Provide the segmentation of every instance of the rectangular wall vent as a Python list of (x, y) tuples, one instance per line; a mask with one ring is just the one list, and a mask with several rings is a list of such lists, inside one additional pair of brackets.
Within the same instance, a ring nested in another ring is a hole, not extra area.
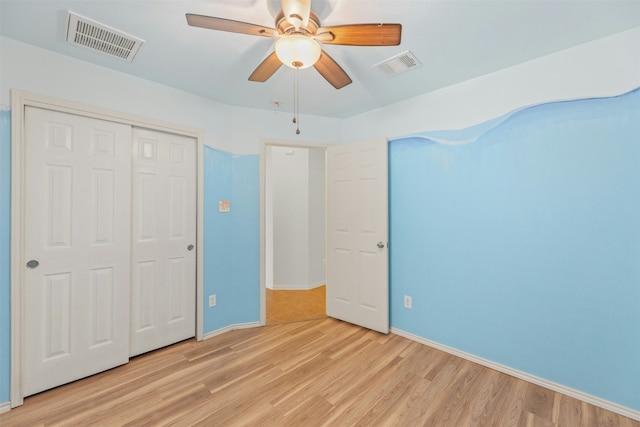
[(128, 62), (132, 62), (135, 56), (144, 42), (144, 40), (130, 35), (69, 11), (68, 12), (68, 23), (67, 28), (66, 41), (71, 44), (85, 47)]
[(422, 65), (414, 55), (408, 50), (397, 55), (378, 63), (373, 66), (382, 72), (386, 77), (391, 77), (419, 67)]

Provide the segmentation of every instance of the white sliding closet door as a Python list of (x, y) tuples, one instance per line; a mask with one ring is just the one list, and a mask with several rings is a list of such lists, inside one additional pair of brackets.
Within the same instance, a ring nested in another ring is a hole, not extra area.
[(131, 324), (131, 356), (136, 355), (195, 336), (196, 268), (196, 141), (192, 138), (143, 129), (134, 129), (133, 155), (134, 159), (133, 190), (134, 209), (133, 226), (133, 244)]
[(126, 363), (129, 356), (129, 316), (131, 173), (131, 126), (30, 107), (25, 108), (25, 142), (26, 146), (24, 255), (26, 260), (24, 279), (24, 348), (23, 395), (27, 396)]

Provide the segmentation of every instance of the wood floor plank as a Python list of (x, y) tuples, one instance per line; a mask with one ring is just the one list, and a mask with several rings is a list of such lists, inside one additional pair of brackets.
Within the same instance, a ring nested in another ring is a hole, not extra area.
[[(305, 396), (318, 393), (326, 395), (330, 395), (330, 393), (326, 393), (326, 389), (332, 386), (336, 386), (348, 374), (353, 372), (359, 368), (359, 362), (366, 354), (367, 347), (363, 346), (358, 351), (354, 351), (349, 357), (343, 357), (334, 367), (323, 374), (306, 383), (302, 383), (297, 387), (292, 388), (283, 393), (278, 394), (269, 402), (275, 406), (289, 407), (298, 405), (300, 401), (305, 399)], [(324, 357), (327, 354), (322, 353)]]
[(555, 397), (553, 421), (560, 426), (564, 426), (579, 425), (581, 416), (580, 401), (566, 396), (557, 394)]
[(470, 362), (393, 334), (384, 335), (333, 319), (321, 319), (311, 321), (232, 331), (201, 342), (190, 340), (134, 358), (126, 365), (25, 399), (25, 405), (0, 415), (0, 426), (5, 427), (38, 426), (213, 426), (340, 426), (344, 425), (437, 426), (519, 426), (586, 427), (599, 426), (640, 427), (639, 422)]
[(399, 358), (398, 354), (406, 346), (403, 346), (392, 351), (386, 346), (371, 341), (365, 356), (357, 362), (357, 366), (352, 370), (341, 377), (329, 387), (322, 392), (327, 399), (334, 404), (346, 398), (346, 396), (356, 396), (372, 382), (376, 381), (378, 376), (395, 364)]
[(229, 424), (233, 419), (251, 411), (252, 409), (268, 402), (272, 393), (280, 393), (293, 387), (298, 383), (312, 380), (314, 376), (328, 368), (332, 361), (324, 355), (318, 355), (303, 365), (299, 366), (292, 370), (284, 373), (280, 376), (272, 381), (261, 385), (243, 393), (245, 399), (241, 400), (237, 399), (231, 404), (217, 410), (210, 414), (201, 421), (204, 425)]
[(448, 398), (439, 402), (438, 408), (430, 418), (427, 423), (431, 425), (451, 426), (453, 427), (463, 425), (461, 420), (467, 415), (469, 401), (478, 392), (479, 384), (482, 378), (482, 373), (488, 372), (484, 368), (478, 365), (466, 361), (462, 363), (461, 368), (452, 378), (449, 385), (444, 389), (442, 395), (448, 396)]
[(429, 397), (430, 393), (435, 389), (430, 381), (419, 376), (415, 376), (410, 388), (405, 392), (405, 396), (388, 416), (387, 421), (396, 425), (410, 426), (423, 425), (427, 417)]
[(464, 410), (459, 412), (455, 422), (459, 425), (474, 425), (478, 426), (485, 425), (492, 425), (487, 423), (487, 419), (491, 414), (495, 412), (495, 406), (505, 391), (504, 387), (508, 388), (512, 382), (503, 381), (502, 374), (495, 371), (482, 368), (478, 374), (475, 383), (464, 395), (462, 399), (462, 404), (468, 407)]
[(327, 400), (320, 396), (316, 395), (313, 395), (300, 406), (289, 413), (285, 414), (283, 425), (312, 427), (322, 425), (322, 418), (317, 415), (328, 413), (332, 408), (332, 405)]
[(411, 373), (406, 373), (403, 375), (396, 369), (395, 376), (400, 379), (393, 386), (386, 389), (380, 398), (374, 399), (375, 403), (356, 424), (361, 426), (388, 425), (394, 423), (393, 416), (395, 409), (404, 405), (404, 393), (410, 388), (410, 384), (415, 380), (415, 375)]
[(502, 403), (500, 407), (496, 409), (495, 413), (491, 414), (491, 418), (496, 419), (495, 423), (486, 425), (498, 425), (508, 427), (517, 427), (519, 424), (526, 395), (526, 388), (529, 383), (518, 379), (513, 379), (516, 381), (512, 385), (512, 391), (508, 394), (504, 394), (502, 397)]
[(527, 382), (513, 378), (505, 374), (498, 373), (498, 381), (496, 381), (492, 401), (486, 403), (488, 405), (482, 408), (482, 413), (474, 408), (474, 413), (478, 418), (473, 422), (480, 426), (492, 426), (515, 427), (518, 425), (524, 402), (526, 396)]
[[(397, 369), (400, 358), (396, 357), (389, 364), (372, 376), (362, 376), (344, 397), (335, 401), (332, 413), (328, 415), (325, 425), (352, 425), (363, 422), (363, 418), (367, 418), (367, 413), (373, 410), (380, 401), (388, 400), (389, 390), (395, 389), (397, 383), (404, 380), (403, 374)], [(404, 376), (409, 376), (409, 373), (405, 373)], [(370, 418), (376, 415), (371, 413)]]
[(556, 427), (557, 425), (550, 420), (539, 416), (531, 412), (523, 411), (520, 420), (519, 427)]
[(552, 421), (554, 394), (553, 392), (535, 384), (528, 384), (523, 410), (533, 414), (537, 417), (545, 420)]

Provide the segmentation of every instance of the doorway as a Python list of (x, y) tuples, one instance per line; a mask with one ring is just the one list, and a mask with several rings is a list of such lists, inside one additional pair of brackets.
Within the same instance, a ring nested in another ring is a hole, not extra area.
[(353, 143), (332, 145), (317, 145), (263, 140), (260, 146), (260, 260), (260, 319), (262, 324), (266, 324), (266, 300), (267, 266), (274, 261), (267, 258), (267, 242), (272, 245), (273, 236), (267, 236), (267, 211), (266, 207), (267, 181), (267, 155), (269, 146), (282, 146), (286, 148), (320, 148), (324, 150), (326, 179), (325, 186), (325, 221), (326, 233), (324, 237), (326, 257), (323, 262), (326, 284), (326, 308), (328, 316), (369, 328), (384, 333), (389, 333), (388, 226), (388, 143), (384, 137), (372, 140)]
[(285, 323), (326, 317), (325, 252), (325, 148), (273, 144), (265, 147), (265, 181), (264, 204), (265, 232), (265, 324)]

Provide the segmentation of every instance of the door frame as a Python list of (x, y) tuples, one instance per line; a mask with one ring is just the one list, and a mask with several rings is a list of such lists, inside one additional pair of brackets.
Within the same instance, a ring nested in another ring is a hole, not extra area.
[(201, 130), (148, 118), (40, 95), (12, 89), (11, 94), (11, 259), (10, 263), (11, 303), (11, 366), (10, 399), (11, 408), (22, 405), (24, 400), (22, 384), (22, 355), (24, 351), (24, 277), (22, 269), (25, 262), (24, 246), (25, 180), (25, 163), (26, 157), (24, 144), (25, 132), (25, 106), (34, 107), (125, 124), (130, 126), (144, 128), (191, 137), (196, 140), (196, 157), (197, 161), (196, 182), (196, 246), (197, 250), (196, 269), (196, 340), (203, 340), (203, 219), (204, 199), (203, 182), (204, 132)]
[[(310, 142), (306, 141), (264, 138), (260, 140), (259, 149), (259, 163), (260, 219), (260, 323), (262, 326), (266, 325), (266, 211), (266, 154), (269, 147), (311, 148), (322, 149), (326, 152), (328, 144)], [(326, 199), (325, 201), (325, 223), (326, 221)], [(326, 232), (325, 234), (325, 244), (326, 242)]]

